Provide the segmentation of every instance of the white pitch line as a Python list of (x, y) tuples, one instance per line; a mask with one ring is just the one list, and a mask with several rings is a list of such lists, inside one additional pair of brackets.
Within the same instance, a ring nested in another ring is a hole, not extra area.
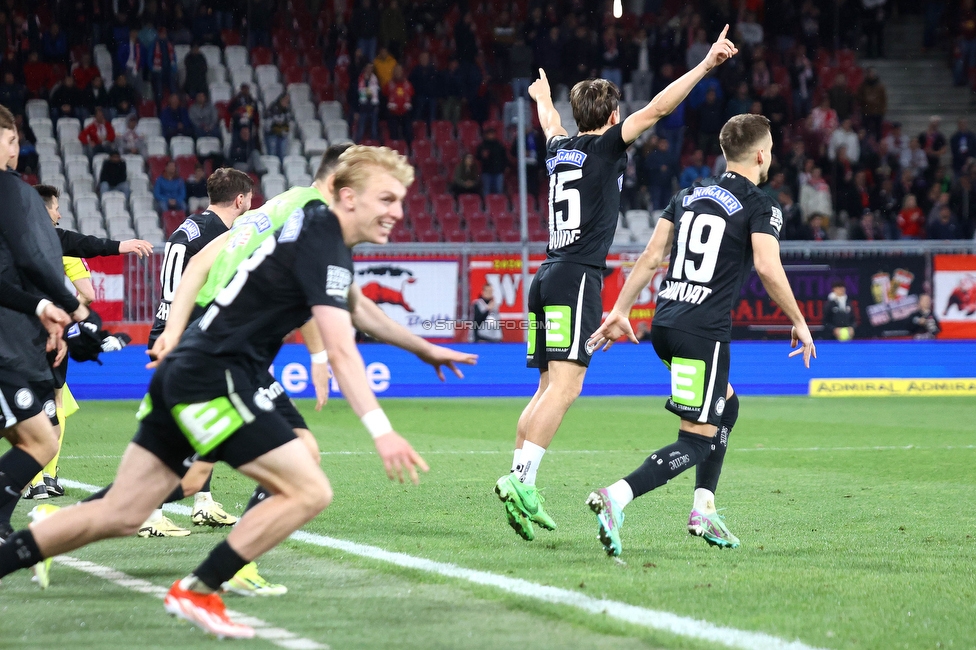
[[(592, 614), (601, 614), (624, 622), (681, 636), (745, 650), (820, 650), (796, 640), (790, 641), (767, 634), (725, 627), (668, 612), (648, 609), (621, 602), (596, 598), (570, 590), (533, 583), (528, 581), (408, 555), (350, 541), (338, 539), (298, 530), (288, 538), (302, 543), (339, 550), (352, 554), (401, 566), (500, 589), (517, 595), (555, 604), (573, 607)], [(63, 486), (94, 492), (100, 487), (61, 478)], [(178, 504), (165, 504), (163, 510), (187, 516), (191, 515), (191, 508)], [(153, 589), (162, 589), (145, 582)]]
[[(801, 448), (779, 447), (754, 447), (734, 448), (729, 451), (736, 452), (832, 452), (857, 451), (903, 451), (926, 450), (940, 451), (945, 450), (969, 450), (976, 449), (976, 445), (942, 446), (904, 445), (902, 446), (823, 447), (805, 447)], [(428, 450), (418, 452), (422, 455), (510, 455), (513, 451), (507, 450)], [(631, 449), (617, 450), (563, 450), (547, 450), (547, 454), (601, 454), (642, 452), (640, 450)], [(359, 451), (320, 451), (320, 456), (355, 456), (376, 455), (376, 452), (363, 450)], [(75, 455), (60, 457), (66, 460), (97, 459), (121, 459), (121, 455)]]
[[(89, 574), (129, 590), (163, 599), (168, 589), (128, 575), (113, 568), (78, 559), (70, 556), (57, 556), (53, 561)], [(256, 637), (288, 650), (327, 650), (330, 646), (300, 636), (283, 628), (275, 627), (264, 620), (228, 609), (227, 613), (238, 622), (246, 624), (254, 628)]]

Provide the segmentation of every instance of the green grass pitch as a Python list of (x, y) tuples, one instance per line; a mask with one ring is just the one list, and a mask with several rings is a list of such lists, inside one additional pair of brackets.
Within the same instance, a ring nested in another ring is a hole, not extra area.
[[(685, 533), (694, 482), (694, 470), (630, 505), (622, 532), (624, 565), (605, 557), (597, 540), (595, 519), (582, 503), (589, 492), (630, 472), (653, 450), (674, 440), (678, 421), (663, 409), (663, 398), (586, 398), (573, 406), (541, 466), (538, 481), (559, 529), (524, 543), (507, 525), (492, 485), (510, 466), (515, 423), (525, 399), (387, 400), (383, 403), (395, 426), (424, 454), (432, 469), (415, 488), (388, 482), (367, 434), (344, 402), (335, 399), (319, 414), (300, 404), (323, 450), (322, 464), (336, 491), (333, 505), (304, 529), (311, 532), (703, 620), (731, 628), (762, 632), (822, 648), (971, 648), (976, 646), (976, 521), (972, 506), (976, 492), (976, 402), (965, 398), (810, 399), (744, 397), (717, 497), (732, 531), (743, 540), (738, 550), (718, 550)], [(485, 587), (290, 540), (259, 561), (263, 575), (291, 589), (280, 599), (225, 598), (229, 607), (333, 648), (706, 648), (703, 643)], [(212, 647), (215, 642), (197, 630), (164, 615), (160, 600), (56, 564), (50, 589), (41, 594), (24, 571), (4, 579), (0, 591), (0, 647), (179, 648)], [(69, 420), (61, 465), (62, 477), (100, 485), (112, 479), (122, 450), (134, 431), (135, 402), (88, 402)], [(197, 527), (189, 538), (153, 540), (129, 538), (100, 543), (70, 554), (164, 587), (188, 572), (226, 533)], [(254, 485), (222, 465), (215, 474), (214, 495), (230, 511), (240, 513)], [(31, 502), (20, 503), (13, 524), (23, 527)], [(234, 645), (273, 648), (267, 641), (255, 640)], [(85, 494), (70, 490), (62, 506)]]

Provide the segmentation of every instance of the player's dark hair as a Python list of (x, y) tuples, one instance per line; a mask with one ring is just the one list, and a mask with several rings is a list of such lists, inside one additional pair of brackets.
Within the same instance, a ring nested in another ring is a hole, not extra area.
[(727, 161), (738, 162), (744, 157), (759, 146), (762, 140), (770, 135), (770, 121), (764, 115), (750, 114), (741, 114), (730, 118), (722, 128), (719, 137), (720, 144)]
[(234, 201), (238, 195), (246, 195), (252, 191), (254, 183), (248, 175), (233, 168), (219, 168), (211, 174), (207, 181), (207, 190), (209, 198), (211, 204), (218, 205), (230, 203)]
[(34, 186), (34, 188), (42, 198), (46, 206), (50, 207), (54, 198), (60, 198), (60, 192), (55, 186), (39, 184)]
[(16, 128), (14, 117), (11, 111), (6, 107), (0, 104), (0, 130), (4, 129), (15, 130)]
[(613, 112), (617, 110), (620, 97), (620, 91), (615, 84), (605, 79), (589, 79), (576, 83), (570, 93), (570, 100), (575, 121), (580, 132), (594, 131), (607, 125)]
[(339, 158), (353, 143), (342, 143), (329, 146), (323, 154), (318, 168), (315, 174), (314, 180), (323, 180), (331, 174), (335, 170), (338, 165)]

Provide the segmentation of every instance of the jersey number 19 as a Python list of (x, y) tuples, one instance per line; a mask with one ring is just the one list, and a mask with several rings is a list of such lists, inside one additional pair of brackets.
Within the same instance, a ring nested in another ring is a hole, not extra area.
[[(676, 256), (673, 265), (673, 278), (677, 280), (686, 279), (692, 282), (706, 284), (711, 281), (714, 274), (723, 237), (726, 229), (726, 221), (719, 216), (703, 213), (697, 214), (693, 211), (688, 210), (683, 213), (679, 221)], [(702, 256), (697, 266), (694, 261), (686, 258), (688, 253)]]

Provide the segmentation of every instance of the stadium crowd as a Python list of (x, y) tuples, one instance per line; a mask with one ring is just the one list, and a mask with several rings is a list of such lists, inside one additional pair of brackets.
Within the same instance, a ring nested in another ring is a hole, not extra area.
[[(567, 110), (568, 88), (581, 79), (602, 75), (622, 88), (621, 112), (632, 112), (705, 55), (713, 38), (727, 22), (741, 53), (699, 84), (684, 103), (630, 150), (622, 188), (621, 212), (641, 211), (643, 228), (626, 221), (622, 242), (641, 239), (675, 190), (723, 171), (717, 133), (729, 116), (763, 112), (773, 123), (776, 159), (765, 189), (784, 206), (784, 239), (956, 239), (973, 237), (976, 226), (976, 135), (961, 121), (950, 135), (936, 117), (924, 133), (906, 133), (885, 118), (889, 103), (884, 85), (872, 68), (859, 66), (856, 55), (884, 56), (883, 24), (894, 7), (884, 0), (843, 1), (837, 11), (826, 1), (752, 0), (740, 3), (646, 0), (643, 13), (612, 18), (609, 2), (562, 1), (402, 2), (398, 0), (343, 2), (188, 0), (89, 0), (29, 2), (6, 0), (0, 8), (0, 101), (17, 115), (21, 152), (18, 170), (46, 181), (37, 131), (57, 132), (65, 172), (76, 149), (64, 146), (63, 118), (78, 119), (77, 139), (90, 162), (91, 189), (122, 192), (132, 211), (124, 213), (137, 228), (149, 218), (135, 207), (150, 192), (167, 234), (186, 212), (205, 208), (205, 195), (189, 196), (187, 184), (225, 163), (253, 175), (266, 196), (307, 181), (311, 162), (332, 141), (383, 143), (410, 155), (423, 181), (407, 202), (408, 224), (396, 235), (399, 241), (488, 241), (516, 239), (517, 169), (512, 104), (543, 67), (553, 83), (557, 109)], [(544, 142), (531, 106), (532, 129), (526, 140), (532, 238), (545, 239), (547, 183), (541, 182)], [(976, 65), (976, 14), (965, 0), (955, 18), (954, 70), (964, 83)], [(46, 114), (27, 111), (30, 100), (47, 100)], [(149, 176), (146, 183), (134, 193), (132, 176)]]

